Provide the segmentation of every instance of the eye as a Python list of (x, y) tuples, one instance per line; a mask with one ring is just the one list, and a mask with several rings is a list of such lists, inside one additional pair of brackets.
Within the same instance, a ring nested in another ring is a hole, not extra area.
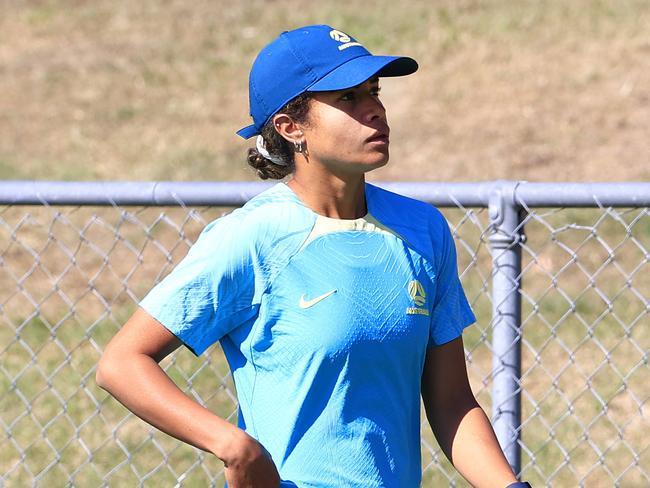
[(340, 100), (345, 101), (353, 101), (356, 99), (356, 95), (354, 91), (347, 91), (349, 92), (345, 92), (341, 95)]
[(379, 97), (380, 96), (381, 88), (378, 84), (377, 86), (371, 87), (370, 94), (375, 97)]

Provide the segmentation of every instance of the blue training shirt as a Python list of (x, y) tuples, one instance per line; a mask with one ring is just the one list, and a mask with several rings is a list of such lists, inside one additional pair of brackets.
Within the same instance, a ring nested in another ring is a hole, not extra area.
[(287, 185), (281, 182), (228, 215), (209, 223), (185, 258), (140, 304), (197, 355), (219, 340), (232, 371), (240, 406), (239, 425), (268, 449), (283, 481), (282, 487), (418, 487), (421, 480), (420, 430), (420, 385), (426, 349), (455, 339), (475, 320), (458, 278), (454, 243), (445, 219), (433, 206), (366, 184), (367, 216), (354, 220), (331, 219), (316, 214), (304, 205)]

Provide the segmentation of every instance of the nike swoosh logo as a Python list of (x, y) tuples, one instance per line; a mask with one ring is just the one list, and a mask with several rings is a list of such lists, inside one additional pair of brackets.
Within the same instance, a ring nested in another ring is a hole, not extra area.
[(299, 307), (305, 309), (309, 308), (328, 297), (337, 292), (337, 289), (334, 289), (324, 294), (307, 301), (304, 294), (302, 295), (299, 302)]

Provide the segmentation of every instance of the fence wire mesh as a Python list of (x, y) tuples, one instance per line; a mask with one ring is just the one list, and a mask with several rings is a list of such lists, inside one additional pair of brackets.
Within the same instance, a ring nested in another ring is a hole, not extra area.
[[(6, 206), (0, 209), (0, 419), (4, 434), (0, 439), (0, 486), (223, 486), (222, 465), (215, 458), (172, 439), (141, 422), (94, 384), (95, 368), (103, 348), (136, 307), (137, 301), (183, 257), (204, 225), (228, 209), (200, 208)], [(599, 209), (525, 209), (521, 229), (527, 236), (522, 245), (521, 287), (523, 336), (521, 389), (522, 399), (522, 476), (537, 486), (650, 486), (650, 468), (648, 352), (650, 348), (648, 324), (650, 288), (650, 216), (647, 208)], [(444, 209), (456, 239), (461, 278), (479, 321), (464, 335), (470, 380), (480, 403), (489, 414), (491, 409), (492, 353), (491, 346), (491, 279), (494, 272), (488, 242), (491, 228), (487, 209)], [(163, 367), (184, 391), (211, 410), (235, 423), (237, 411), (236, 396), (228, 368), (218, 344), (198, 359), (183, 348), (164, 360)], [(423, 486), (467, 486), (443, 456), (428, 427), (422, 423)]]

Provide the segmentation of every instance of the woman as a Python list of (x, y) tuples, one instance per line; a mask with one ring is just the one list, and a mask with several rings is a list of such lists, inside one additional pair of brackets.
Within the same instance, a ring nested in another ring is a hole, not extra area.
[[(252, 124), (237, 133), (245, 138), (257, 136), (256, 148), (249, 150), (248, 160), (262, 178), (292, 177), (251, 200), (244, 207), (208, 225), (183, 262), (141, 302), (141, 307), (107, 346), (97, 372), (97, 382), (142, 419), (185, 442), (216, 455), (224, 462), (226, 479), (231, 488), (293, 486), (362, 486), (415, 487), (421, 483), (419, 410), (421, 394), (431, 426), (443, 450), (463, 476), (476, 486), (504, 487), (516, 481), (486, 417), (469, 389), (461, 333), (474, 319), (457, 276), (454, 245), (444, 218), (433, 207), (365, 184), (364, 173), (387, 164), (389, 153), (389, 128), (384, 108), (379, 99), (379, 77), (413, 74), (417, 62), (407, 57), (373, 56), (351, 36), (323, 24), (285, 32), (260, 52), (251, 70), (249, 90)], [(240, 405), (239, 426), (233, 426), (182, 394), (157, 363), (183, 343), (197, 355), (219, 340), (233, 373)]]

